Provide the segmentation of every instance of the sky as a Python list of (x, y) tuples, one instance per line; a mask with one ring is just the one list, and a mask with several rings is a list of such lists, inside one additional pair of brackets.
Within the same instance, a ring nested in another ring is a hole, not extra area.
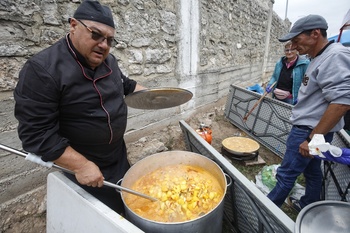
[(333, 36), (338, 34), (345, 15), (350, 9), (350, 0), (274, 0), (275, 2), (273, 6), (274, 11), (283, 19), (285, 19), (287, 2), (288, 2), (287, 13), (287, 17), (292, 24), (293, 25), (295, 21), (302, 17), (306, 16), (310, 14), (317, 14), (323, 16), (326, 20), (328, 24), (327, 37)]

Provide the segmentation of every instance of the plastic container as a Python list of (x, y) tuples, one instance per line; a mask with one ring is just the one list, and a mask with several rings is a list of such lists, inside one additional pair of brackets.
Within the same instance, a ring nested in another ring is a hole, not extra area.
[(212, 131), (207, 125), (206, 127), (204, 123), (201, 123), (198, 129), (196, 129), (196, 132), (205, 140), (210, 144), (211, 144), (212, 140)]

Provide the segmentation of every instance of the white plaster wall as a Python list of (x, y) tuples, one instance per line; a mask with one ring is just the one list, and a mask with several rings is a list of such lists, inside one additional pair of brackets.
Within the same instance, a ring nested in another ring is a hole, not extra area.
[(179, 30), (180, 34), (179, 53), (179, 71), (181, 75), (197, 75), (198, 58), (199, 30), (199, 7), (198, 0), (180, 0), (180, 20)]

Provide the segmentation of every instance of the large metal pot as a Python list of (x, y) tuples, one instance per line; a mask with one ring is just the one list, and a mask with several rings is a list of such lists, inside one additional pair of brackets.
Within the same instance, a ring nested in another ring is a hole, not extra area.
[(298, 215), (295, 224), (295, 233), (348, 233), (350, 228), (349, 216), (350, 214), (350, 203), (339, 201), (326, 200), (322, 201), (315, 202), (304, 207)]
[[(219, 166), (211, 160), (206, 157), (195, 153), (184, 151), (169, 151), (155, 154), (147, 157), (141, 160), (131, 167), (125, 175), (122, 181), (122, 186), (129, 188), (140, 178), (149, 173), (159, 168), (170, 165), (183, 164), (197, 166), (204, 168), (215, 177), (216, 177), (221, 186), (224, 191), (223, 193), (226, 194), (227, 183), (225, 175)], [(130, 209), (125, 203), (122, 192), (122, 198), (124, 203), (127, 219), (144, 231), (151, 233), (162, 233), (166, 232), (171, 233), (179, 233), (207, 232), (209, 233), (222, 231), (222, 222), (224, 206), (224, 196), (220, 201), (217, 207), (216, 207), (206, 214), (196, 219), (190, 221), (169, 223), (157, 222), (143, 218)]]

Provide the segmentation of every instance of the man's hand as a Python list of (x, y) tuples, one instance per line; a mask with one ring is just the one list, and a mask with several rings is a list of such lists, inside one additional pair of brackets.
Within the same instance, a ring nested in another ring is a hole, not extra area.
[(77, 180), (80, 184), (95, 187), (102, 187), (103, 185), (104, 178), (98, 166), (94, 163), (85, 158), (85, 157), (73, 149), (72, 147), (68, 146), (63, 153), (57, 160), (53, 161), (58, 165), (67, 169), (74, 173)]
[(104, 178), (99, 168), (93, 162), (89, 161), (87, 161), (83, 166), (78, 169), (75, 170), (75, 176), (78, 181), (80, 184), (95, 187), (102, 187), (103, 185)]
[(299, 149), (299, 153), (304, 157), (309, 158), (313, 158), (314, 156), (309, 153), (308, 141), (307, 143), (306, 139), (304, 142), (300, 144)]

